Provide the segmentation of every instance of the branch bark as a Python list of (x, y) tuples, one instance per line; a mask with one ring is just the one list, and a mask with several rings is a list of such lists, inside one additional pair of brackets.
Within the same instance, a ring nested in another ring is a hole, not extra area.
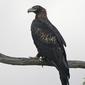
[[(33, 59), (33, 57), (29, 58), (23, 58), (11, 57), (0, 53), (0, 62), (3, 63), (13, 65), (26, 65), (24, 66), (29, 65), (42, 65), (42, 64), (46, 66), (53, 66), (52, 63), (48, 62), (49, 61), (45, 61), (41, 62), (38, 58), (34, 57)], [(85, 68), (85, 61), (76, 61), (72, 60), (74, 61), (70, 60), (68, 61), (69, 67), (70, 68)]]

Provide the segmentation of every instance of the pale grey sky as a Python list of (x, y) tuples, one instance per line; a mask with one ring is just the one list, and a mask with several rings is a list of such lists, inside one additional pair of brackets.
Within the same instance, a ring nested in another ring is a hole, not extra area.
[[(70, 60), (85, 60), (85, 56), (84, 58), (85, 52), (84, 53), (85, 45), (85, 5), (85, 1), (83, 0), (49, 0), (51, 1), (45, 0), (0, 0), (0, 41), (0, 53), (2, 53), (11, 56), (17, 56), (21, 57), (26, 56), (26, 57), (31, 56), (35, 56), (37, 52), (37, 51), (33, 43), (31, 35), (30, 28), (31, 23), (35, 16), (36, 15), (32, 13), (28, 14), (27, 12), (28, 8), (32, 7), (34, 5), (40, 5), (46, 8), (49, 20), (57, 27), (63, 36), (67, 44), (66, 50), (67, 54), (67, 58)], [(0, 64), (0, 69), (1, 67), (0, 74), (0, 85), (23, 85), (44, 85), (42, 84), (47, 85), (60, 85), (60, 83), (57, 70), (55, 68), (49, 67), (44, 67), (44, 68), (36, 66), (33, 67), (29, 66), (23, 67), (25, 66), (18, 67), (20, 66), (13, 66), (2, 64)], [(71, 85), (82, 85), (83, 79), (85, 76), (85, 70), (77, 69), (72, 69), (71, 72), (71, 77), (70, 81)]]

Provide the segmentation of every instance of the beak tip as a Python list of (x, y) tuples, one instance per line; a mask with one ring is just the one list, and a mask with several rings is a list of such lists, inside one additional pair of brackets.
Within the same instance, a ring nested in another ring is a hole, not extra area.
[(30, 10), (28, 8), (27, 13), (30, 13)]
[(31, 12), (29, 11), (28, 9), (27, 13)]
[(31, 8), (30, 9), (29, 8), (27, 12), (29, 12), (27, 13), (33, 12), (37, 11), (36, 10), (32, 8)]

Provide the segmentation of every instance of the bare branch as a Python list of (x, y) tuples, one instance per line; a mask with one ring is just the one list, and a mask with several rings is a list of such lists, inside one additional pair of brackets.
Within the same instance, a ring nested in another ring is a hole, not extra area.
[[(41, 62), (38, 58), (34, 57), (36, 58), (20, 58), (7, 56), (3, 54), (0, 53), (0, 62), (2, 63), (14, 65), (26, 65), (24, 66), (29, 65), (42, 65), (42, 64), (46, 66), (53, 66), (52, 63), (45, 61)], [(85, 68), (85, 61), (70, 61), (72, 60), (68, 61), (69, 67), (72, 68)]]

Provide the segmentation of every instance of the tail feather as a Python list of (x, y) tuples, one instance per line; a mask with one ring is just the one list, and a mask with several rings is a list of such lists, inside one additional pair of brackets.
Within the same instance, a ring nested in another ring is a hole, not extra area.
[(52, 64), (57, 68), (59, 72), (60, 78), (62, 85), (69, 85), (69, 80), (70, 76), (69, 72), (69, 68), (68, 68), (63, 65), (60, 66), (56, 65), (57, 64), (53, 61), (52, 60)]
[(63, 51), (61, 48), (55, 47), (57, 48), (53, 48), (53, 52), (52, 59), (51, 61), (54, 66), (58, 69), (60, 76), (60, 78), (62, 85), (69, 85), (69, 77), (70, 79), (69, 68), (68, 63), (66, 58), (66, 54), (64, 49), (63, 47)]
[(61, 73), (60, 74), (60, 78), (62, 85), (69, 85), (69, 81), (67, 76), (66, 76)]
[(70, 76), (69, 73), (69, 69), (68, 68), (64, 68), (59, 70), (60, 78), (62, 85), (69, 85), (69, 80)]

